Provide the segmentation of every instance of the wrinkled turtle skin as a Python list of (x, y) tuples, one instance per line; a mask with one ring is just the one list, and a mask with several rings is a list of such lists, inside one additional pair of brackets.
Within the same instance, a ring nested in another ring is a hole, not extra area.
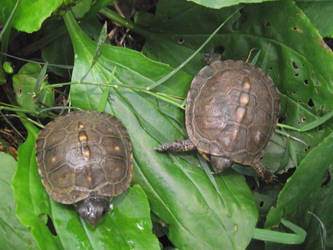
[(74, 204), (80, 216), (93, 226), (108, 212), (110, 204), (110, 198), (118, 195), (125, 191), (129, 186), (132, 178), (132, 151), (128, 133), (125, 128), (118, 119), (106, 113), (102, 113), (94, 111), (77, 111), (57, 118), (46, 125), (37, 138), (36, 147), (36, 157), (38, 166), (38, 170), (47, 193), (57, 202), (65, 204)]
[(269, 183), (273, 181), (276, 177), (259, 161), (262, 157), (265, 149), (277, 125), (280, 106), (279, 94), (272, 80), (260, 69), (245, 62), (228, 60), (224, 61), (217, 60), (206, 66), (196, 75), (192, 82), (188, 95), (185, 113), (186, 123), (186, 128), (189, 140), (166, 143), (156, 149), (158, 151), (187, 151), (196, 149), (204, 156), (209, 155), (214, 172), (219, 173), (231, 166), (233, 162), (251, 166), (263, 180)]

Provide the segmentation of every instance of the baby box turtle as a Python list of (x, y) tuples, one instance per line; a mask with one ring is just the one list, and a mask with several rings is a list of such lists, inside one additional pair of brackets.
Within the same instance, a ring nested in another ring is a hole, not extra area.
[(132, 154), (131, 145), (128, 134), (125, 128), (118, 119), (106, 113), (102, 113), (94, 111), (77, 111), (57, 118), (53, 121), (47, 124), (38, 136), (36, 144), (36, 156), (38, 167), (38, 171), (48, 194), (57, 202), (65, 204), (75, 204), (76, 209), (80, 216), (93, 226), (108, 212), (110, 203), (110, 198), (118, 195), (125, 191), (129, 186), (132, 178)]
[(193, 80), (188, 94), (185, 115), (188, 139), (164, 144), (155, 149), (160, 152), (166, 151), (177, 152), (196, 149), (204, 156), (209, 155), (212, 168), (216, 174), (231, 166), (233, 162), (251, 166), (262, 179), (269, 183), (273, 181), (275, 177), (260, 161), (267, 145), (276, 127), (280, 106), (279, 95), (271, 78), (265, 74), (262, 70), (242, 61), (228, 60), (224, 61), (218, 60), (204, 67)]

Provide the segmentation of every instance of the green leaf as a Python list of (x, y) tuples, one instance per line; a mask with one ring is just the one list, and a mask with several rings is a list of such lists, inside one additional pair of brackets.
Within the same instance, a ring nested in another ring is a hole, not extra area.
[[(134, 247), (137, 249), (158, 249), (159, 245), (157, 239), (152, 233), (152, 225), (150, 217), (150, 210), (147, 198), (142, 189), (138, 186), (134, 186), (122, 195), (113, 200), (111, 209), (100, 224), (93, 228), (80, 219), (73, 207), (60, 204), (53, 201), (49, 198), (42, 184), (36, 166), (34, 146), (38, 130), (29, 123), (25, 122), (24, 123), (29, 133), (26, 142), (19, 147), (19, 152), (18, 168), (13, 181), (14, 194), (17, 205), (17, 215), (23, 224), (30, 227), (32, 234), (36, 240), (40, 249), (72, 249), (76, 248), (89, 249), (100, 249), (108, 246), (112, 249), (125, 249)], [(52, 235), (47, 226), (48, 216), (53, 222), (57, 236)]]
[[(131, 90), (131, 86), (136, 87), (149, 87), (173, 69), (164, 64), (153, 61), (145, 57), (140, 53), (129, 49), (104, 45), (101, 55), (90, 70), (97, 44), (91, 41), (82, 31), (70, 15), (66, 15), (65, 20), (74, 45), (75, 59), (72, 81), (77, 82), (89, 71), (84, 82), (102, 83), (93, 85), (87, 84), (72, 84), (70, 94), (73, 105), (87, 109), (96, 109), (104, 90), (103, 83), (108, 83), (114, 70), (114, 82), (110, 82), (111, 89), (106, 111), (116, 115), (126, 127), (131, 138), (135, 164), (133, 177), (135, 182), (142, 186), (149, 199), (153, 212), (169, 225), (169, 237), (176, 247), (188, 249), (212, 249), (216, 248), (229, 249), (244, 249), (252, 237), (257, 217), (257, 211), (254, 198), (245, 182), (244, 177), (230, 171), (221, 176), (214, 176), (218, 191), (202, 169), (198, 168), (198, 159), (192, 155), (177, 155), (159, 154), (153, 148), (165, 141), (184, 137), (184, 129), (178, 125), (184, 124), (182, 111), (164, 103), (148, 95)], [(191, 79), (188, 75), (183, 72), (179, 72), (155, 90), (178, 96), (185, 96)], [(127, 88), (118, 87), (122, 84), (130, 87)], [(177, 122), (169, 117), (177, 117)]]
[(38, 173), (35, 158), (35, 142), (38, 132), (36, 128), (28, 122), (23, 122), (28, 132), (28, 136), (25, 142), (18, 148), (18, 167), (12, 182), (14, 193), (14, 198), (17, 204), (16, 213), (22, 224), (31, 228), (31, 233), (35, 239), (40, 249), (59, 249), (60, 243), (58, 239), (52, 235), (46, 225), (47, 219), (47, 214), (50, 214), (50, 206), (48, 201), (48, 197), (41, 183), (40, 177)]
[[(40, 29), (41, 25), (45, 19), (49, 17), (58, 7), (60, 7), (64, 0), (50, 0), (46, 1), (42, 0), (26, 1), (21, 0), (15, 13), (15, 17), (13, 25), (17, 30), (26, 32), (31, 33)], [(8, 17), (10, 12), (10, 11), (14, 6), (17, 0), (2, 0), (0, 20), (3, 24)]]
[(10, 63), (12, 62), (6, 61), (3, 63), (3, 68), (6, 73), (11, 74), (14, 72), (13, 65)]
[[(52, 89), (45, 89), (39, 92), (35, 90), (39, 90), (39, 85), (41, 88), (48, 85), (47, 81), (41, 79), (46, 76), (44, 71), (44, 76), (40, 76), (41, 70), (40, 65), (33, 63), (28, 63), (21, 67), (18, 73), (13, 76), (13, 87), (16, 94), (16, 99), (19, 104), (26, 109), (31, 110), (31, 112), (38, 112), (42, 108), (49, 107), (53, 106), (54, 102), (54, 95)], [(46, 68), (43, 70), (46, 71)]]
[(259, 3), (267, 1), (277, 1), (275, 0), (190, 0), (188, 1), (192, 1), (198, 4), (209, 8), (213, 8), (218, 9), (230, 6), (237, 5), (241, 3)]
[(325, 139), (309, 152), (306, 156), (300, 163), (293, 175), (289, 179), (287, 183), (285, 184), (278, 197), (276, 207), (270, 211), (269, 218), (274, 218), (274, 221), (267, 221), (266, 226), (274, 225), (277, 221), (277, 214), (284, 217), (292, 215), (296, 210), (298, 205), (308, 199), (311, 192), (319, 188), (325, 174), (329, 166), (333, 161), (333, 156), (332, 152), (333, 146), (333, 132), (325, 138)]
[(333, 9), (333, 3), (332, 1), (322, 0), (295, 0), (296, 4), (301, 8), (302, 8), (304, 12), (309, 18), (314, 25), (319, 31), (323, 37), (333, 37), (333, 21), (332, 17)]
[(0, 200), (2, 201), (0, 204), (0, 236), (1, 248), (6, 249), (36, 249), (36, 243), (32, 237), (29, 229), (23, 226), (17, 218), (15, 213), (16, 207), (13, 197), (13, 192), (10, 185), (10, 182), (15, 172), (17, 166), (17, 162), (9, 155), (2, 152), (0, 152), (1, 173), (0, 178)]

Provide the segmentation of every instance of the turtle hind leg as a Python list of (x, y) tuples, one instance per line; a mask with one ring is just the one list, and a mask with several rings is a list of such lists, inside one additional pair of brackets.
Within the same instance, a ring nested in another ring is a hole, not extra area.
[(256, 171), (257, 175), (258, 175), (267, 183), (272, 183), (276, 181), (277, 179), (277, 177), (263, 164), (259, 161), (251, 165), (252, 168)]
[(168, 142), (160, 146), (155, 148), (156, 151), (161, 152), (184, 152), (193, 150), (196, 148), (194, 144), (188, 139), (186, 140), (179, 140), (172, 142)]
[(229, 159), (221, 157), (213, 156), (211, 154), (211, 166), (213, 170), (216, 174), (221, 173), (226, 169), (231, 167), (232, 165), (232, 161)]

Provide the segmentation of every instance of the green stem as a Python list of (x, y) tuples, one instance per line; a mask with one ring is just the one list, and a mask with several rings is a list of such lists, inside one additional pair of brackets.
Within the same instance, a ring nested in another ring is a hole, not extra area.
[(261, 229), (257, 228), (255, 229), (253, 238), (258, 240), (267, 241), (285, 244), (300, 244), (304, 242), (306, 236), (306, 232), (301, 228), (287, 220), (283, 219), (281, 219), (281, 223), (296, 233), (292, 234), (294, 233), (288, 233), (273, 231), (265, 229)]
[(99, 11), (99, 12), (104, 15), (110, 19), (127, 28), (144, 36), (145, 37), (149, 37), (153, 35), (154, 34), (145, 30), (139, 26), (120, 16), (115, 12), (107, 8), (104, 8)]
[(135, 91), (142, 92), (155, 97), (159, 99), (169, 103), (179, 108), (184, 109), (184, 107), (182, 103), (178, 103), (179, 99), (168, 96), (164, 93), (148, 91), (146, 87), (141, 87), (123, 84), (114, 84), (107, 82), (69, 82), (65, 83), (55, 84), (44, 86), (37, 92), (35, 93), (37, 94), (44, 89), (51, 88), (62, 87), (66, 85), (77, 84), (82, 84), (93, 85), (110, 87), (117, 88), (121, 87), (122, 88), (126, 88), (131, 89)]
[(0, 106), (0, 111), (3, 110), (11, 111), (16, 112), (28, 113), (31, 114), (38, 115), (38, 113), (31, 110), (24, 109), (17, 107), (19, 108), (15, 108)]

